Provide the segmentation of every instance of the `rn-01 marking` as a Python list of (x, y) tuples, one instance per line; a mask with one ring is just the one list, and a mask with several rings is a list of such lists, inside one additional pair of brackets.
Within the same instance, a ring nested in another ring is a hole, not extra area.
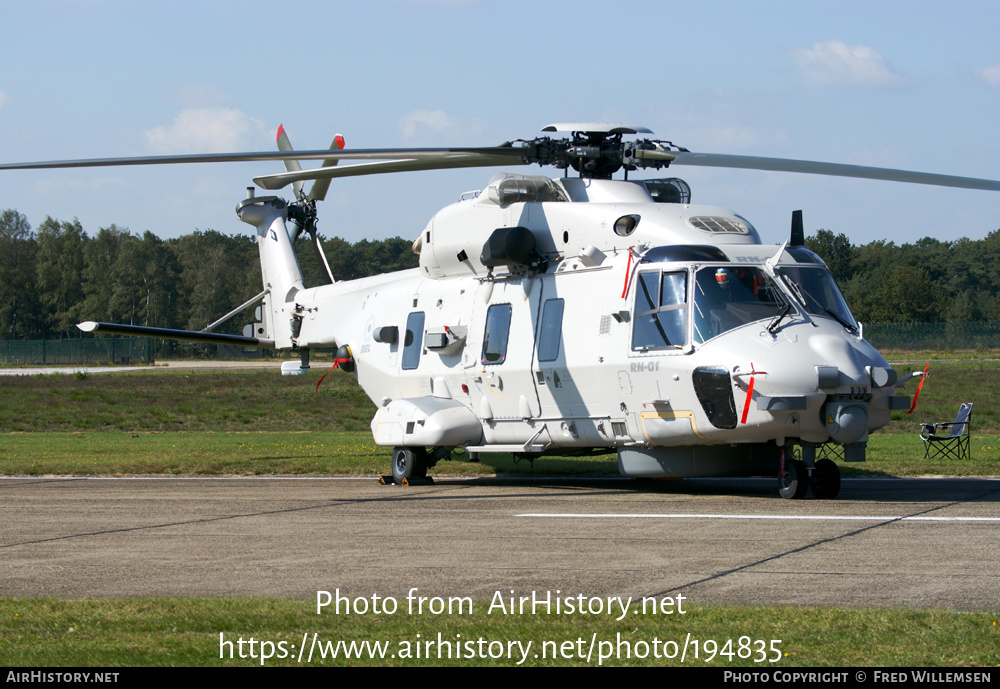
[(652, 360), (654, 361), (643, 362), (645, 361), (631, 362), (630, 365), (630, 373), (641, 373), (658, 371), (660, 367), (660, 360)]

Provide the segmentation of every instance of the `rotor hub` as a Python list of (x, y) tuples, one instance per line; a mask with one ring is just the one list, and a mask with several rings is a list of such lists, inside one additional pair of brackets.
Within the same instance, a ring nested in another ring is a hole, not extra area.
[(672, 152), (688, 152), (685, 148), (675, 146), (670, 142), (646, 139), (625, 142), (622, 138), (624, 134), (653, 133), (646, 128), (588, 124), (586, 129), (581, 129), (576, 125), (550, 125), (542, 131), (570, 131), (570, 137), (562, 139), (543, 137), (524, 142), (523, 160), (527, 162), (553, 166), (563, 170), (571, 168), (577, 171), (582, 178), (611, 179), (613, 174), (624, 168), (628, 171), (642, 167), (659, 169), (669, 165), (674, 156)]

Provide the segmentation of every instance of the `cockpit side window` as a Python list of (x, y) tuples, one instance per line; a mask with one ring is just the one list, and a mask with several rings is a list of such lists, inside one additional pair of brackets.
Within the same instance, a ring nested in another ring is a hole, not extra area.
[(687, 327), (687, 274), (683, 272), (670, 272), (650, 271), (639, 274), (636, 289), (636, 296), (632, 346), (632, 350), (643, 350), (672, 347), (683, 347), (686, 341)]

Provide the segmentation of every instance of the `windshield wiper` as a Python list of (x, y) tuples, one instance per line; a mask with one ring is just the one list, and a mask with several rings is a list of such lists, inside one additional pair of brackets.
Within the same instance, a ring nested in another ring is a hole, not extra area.
[(778, 281), (771, 276), (766, 276), (770, 283), (770, 288), (774, 295), (782, 301), (784, 305), (778, 313), (772, 320), (767, 327), (767, 331), (772, 334), (785, 317), (792, 311), (792, 305), (778, 285)]
[[(799, 302), (803, 308), (807, 308), (806, 300), (800, 287), (796, 282), (783, 273), (779, 273), (784, 283), (789, 289)], [(814, 302), (815, 298), (813, 298)]]
[(848, 322), (835, 312), (827, 307), (822, 305), (820, 305), (824, 312), (839, 323), (852, 334), (857, 334), (857, 328)]
[(774, 331), (781, 322), (789, 313), (792, 307), (790, 302), (786, 301), (782, 309), (772, 320), (767, 327), (767, 331), (773, 334)]

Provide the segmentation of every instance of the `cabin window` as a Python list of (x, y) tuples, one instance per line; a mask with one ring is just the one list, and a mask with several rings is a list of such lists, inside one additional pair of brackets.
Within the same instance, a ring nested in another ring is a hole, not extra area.
[(550, 299), (545, 302), (542, 315), (538, 348), (538, 361), (547, 362), (556, 360), (560, 352), (562, 323), (564, 308), (564, 299)]
[(484, 365), (498, 365), (504, 363), (506, 356), (512, 312), (512, 304), (498, 304), (490, 307), (487, 313), (482, 355), (481, 360)]
[(663, 273), (657, 271), (640, 273), (637, 283), (632, 348), (638, 350), (672, 347), (683, 347), (686, 341), (687, 325), (687, 284), (685, 272), (671, 272)]
[(407, 318), (402, 359), (402, 369), (407, 370), (417, 369), (420, 358), (424, 324), (424, 312), (412, 312)]

